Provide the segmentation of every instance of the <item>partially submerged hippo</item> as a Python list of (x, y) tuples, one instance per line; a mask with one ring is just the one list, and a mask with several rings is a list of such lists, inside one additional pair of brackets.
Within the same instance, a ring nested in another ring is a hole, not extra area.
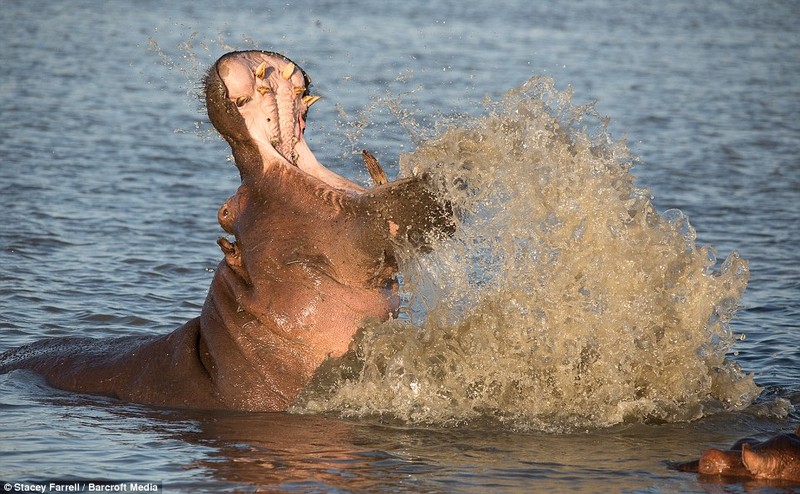
[(677, 470), (697, 473), (701, 475), (710, 475), (748, 479), (778, 480), (796, 482), (800, 482), (800, 426), (794, 433), (780, 434), (764, 441), (747, 438), (738, 441), (728, 450), (710, 449), (704, 452), (698, 460), (674, 465)]
[[(0, 355), (0, 373), (26, 368), (43, 375), (51, 386), (67, 390), (112, 396), (128, 401), (183, 407), (274, 411), (286, 409), (327, 355), (338, 356), (346, 351), (352, 336), (366, 320), (385, 320), (397, 310), (397, 256), (401, 250), (425, 248), (432, 235), (448, 235), (452, 227), (449, 207), (438, 200), (424, 178), (414, 177), (378, 185), (368, 191), (322, 166), (309, 149), (303, 136), (307, 108), (319, 98), (309, 94), (310, 78), (285, 56), (270, 52), (252, 51), (225, 54), (212, 66), (205, 80), (206, 107), (211, 121), (230, 146), (243, 183), (218, 211), (219, 224), (235, 239), (220, 238), (218, 242), (225, 256), (217, 269), (200, 316), (168, 335), (111, 339), (61, 338), (41, 341)], [(367, 163), (380, 169), (374, 158)]]

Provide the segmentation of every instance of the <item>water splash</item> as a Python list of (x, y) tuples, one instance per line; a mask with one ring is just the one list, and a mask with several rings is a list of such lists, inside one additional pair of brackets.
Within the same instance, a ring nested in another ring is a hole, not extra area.
[(534, 78), (487, 107), (486, 116), (444, 123), (438, 137), (422, 143), (416, 151), (400, 158), (403, 173), (430, 173), (458, 212), (458, 233), (426, 257), (406, 260), (403, 270), (410, 297), (406, 316), (363, 329), (344, 358), (327, 361), (293, 410), (297, 412), (335, 412), (344, 416), (372, 416), (433, 425), (454, 425), (489, 420), (520, 429), (559, 430), (603, 426), (629, 421), (684, 421), (722, 410), (747, 407), (759, 389), (727, 355), (735, 340), (729, 326), (749, 277), (748, 264), (733, 252), (718, 266), (713, 248), (695, 245), (695, 231), (681, 211), (655, 212), (648, 191), (635, 187), (629, 170), (635, 161), (624, 143), (610, 139), (605, 121), (591, 106), (574, 105), (570, 93), (556, 91), (550, 79)]

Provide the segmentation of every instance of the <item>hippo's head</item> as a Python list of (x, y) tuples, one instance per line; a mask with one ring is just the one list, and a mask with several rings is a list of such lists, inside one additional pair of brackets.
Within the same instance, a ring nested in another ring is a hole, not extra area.
[(295, 363), (309, 376), (327, 355), (344, 354), (355, 331), (367, 319), (387, 319), (397, 308), (397, 256), (400, 250), (426, 249), (431, 235), (446, 234), (452, 230), (449, 208), (436, 197), (424, 178), (412, 177), (366, 189), (323, 167), (312, 154), (304, 138), (307, 110), (319, 98), (309, 95), (310, 80), (303, 70), (285, 57), (268, 51), (231, 52), (215, 62), (206, 79), (206, 102), (210, 120), (231, 147), (242, 181), (238, 191), (219, 209), (219, 223), (233, 238), (220, 238), (219, 243), (225, 256), (212, 289), (214, 318), (222, 319), (228, 329), (251, 328), (250, 334), (272, 335), (285, 342)]
[(752, 476), (759, 479), (773, 479), (800, 482), (800, 425), (792, 434), (780, 434), (758, 444), (745, 444), (742, 448), (742, 462)]

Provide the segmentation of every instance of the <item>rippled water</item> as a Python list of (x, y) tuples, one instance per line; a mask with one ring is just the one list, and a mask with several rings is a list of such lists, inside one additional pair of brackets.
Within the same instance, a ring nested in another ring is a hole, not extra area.
[(795, 427), (800, 416), (792, 407), (800, 402), (800, 253), (800, 123), (800, 59), (799, 12), (792, 2), (671, 2), (666, 5), (590, 0), (557, 5), (552, 2), (505, 2), (502, 7), (466, 2), (341, 3), (317, 2), (313, 5), (207, 2), (165, 6), (159, 2), (53, 3), (5, 2), (0, 17), (0, 51), (5, 65), (0, 80), (0, 186), (4, 217), (0, 233), (0, 351), (50, 335), (102, 336), (170, 331), (198, 313), (218, 259), (216, 210), (239, 182), (225, 144), (214, 136), (195, 95), (204, 67), (230, 48), (257, 47), (285, 52), (313, 75), (315, 92), (325, 98), (314, 107), (307, 136), (320, 161), (349, 176), (368, 181), (353, 151), (369, 148), (395, 173), (399, 154), (413, 151), (444, 120), (459, 122), (484, 113), (483, 97), (495, 100), (535, 75), (553, 76), (558, 89), (572, 88), (576, 104), (597, 100), (596, 109), (611, 118), (610, 133), (623, 138), (639, 161), (633, 169), (637, 186), (650, 190), (656, 210), (682, 209), (696, 230), (698, 244), (713, 244), (721, 258), (736, 249), (749, 262), (750, 279), (731, 330), (746, 339), (736, 342), (729, 356), (764, 389), (751, 407), (684, 422), (662, 424), (633, 422), (560, 434), (524, 432), (488, 424), (449, 428), (308, 415), (212, 414), (155, 409), (54, 392), (25, 373), (0, 376), (0, 479), (35, 479), (65, 477), (158, 480), (173, 491), (273, 488), (283, 491), (471, 492), (529, 490), (688, 492), (708, 489), (692, 476), (667, 470), (664, 460), (687, 458), (745, 435), (765, 435)]

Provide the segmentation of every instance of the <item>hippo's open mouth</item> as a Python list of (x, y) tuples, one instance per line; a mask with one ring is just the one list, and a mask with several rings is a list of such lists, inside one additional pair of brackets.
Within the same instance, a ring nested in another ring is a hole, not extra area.
[(320, 164), (309, 148), (303, 136), (307, 111), (320, 97), (309, 95), (310, 79), (302, 69), (283, 55), (264, 51), (232, 52), (220, 58), (210, 71), (206, 79), (206, 96), (208, 104), (210, 118), (225, 139), (230, 143), (235, 155), (238, 147), (239, 151), (246, 154), (259, 153), (261, 164), (278, 162), (288, 166), (296, 166), (306, 173), (319, 179), (334, 188), (352, 193), (360, 193), (365, 190), (357, 184), (339, 175)]

